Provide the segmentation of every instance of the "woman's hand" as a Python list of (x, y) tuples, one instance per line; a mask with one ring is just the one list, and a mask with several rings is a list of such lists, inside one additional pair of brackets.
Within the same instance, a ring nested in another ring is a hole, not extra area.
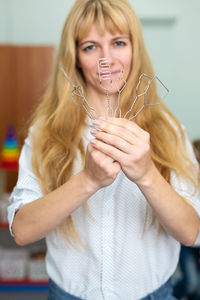
[(93, 147), (111, 158), (119, 163), (123, 171), (129, 179), (137, 184), (143, 183), (148, 180), (148, 176), (151, 176), (151, 170), (155, 167), (151, 158), (150, 149), (150, 135), (133, 122), (125, 119), (117, 118), (109, 118), (106, 120), (94, 120), (94, 126), (99, 130), (91, 130), (91, 133), (96, 139), (92, 141)]
[(110, 157), (102, 152), (94, 148), (93, 144), (90, 142), (88, 145), (86, 154), (86, 158), (84, 170), (83, 170), (85, 174), (89, 180), (90, 184), (97, 189), (110, 185), (114, 181), (121, 169), (120, 164)]
[[(150, 149), (150, 139), (149, 134), (138, 126), (133, 122), (124, 119), (116, 118), (110, 118), (105, 121), (97, 120), (94, 124), (98, 131), (92, 131), (92, 133), (96, 138), (93, 142), (94, 148), (108, 156), (119, 163), (123, 171), (129, 179), (137, 184), (146, 199), (151, 206), (154, 212), (163, 228), (177, 240), (187, 246), (193, 245), (199, 231), (199, 218), (194, 208), (183, 198), (178, 194), (159, 172), (156, 167), (151, 158)], [(188, 220), (192, 221), (188, 225)]]

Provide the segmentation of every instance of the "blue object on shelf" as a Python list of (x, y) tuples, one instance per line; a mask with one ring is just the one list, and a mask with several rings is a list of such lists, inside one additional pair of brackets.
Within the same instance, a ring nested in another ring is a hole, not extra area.
[(21, 292), (25, 291), (24, 292), (28, 291), (35, 292), (43, 292), (41, 291), (47, 292), (48, 290), (48, 284), (34, 284), (26, 284), (18, 283), (14, 284), (2, 283), (0, 285), (0, 292), (6, 291), (13, 292), (17, 292), (17, 291)]

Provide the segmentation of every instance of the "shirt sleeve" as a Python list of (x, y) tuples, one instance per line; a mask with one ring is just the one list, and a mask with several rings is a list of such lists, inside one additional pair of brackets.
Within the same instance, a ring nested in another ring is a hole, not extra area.
[(10, 196), (9, 200), (8, 211), (8, 215), (9, 229), (12, 236), (13, 236), (12, 227), (13, 220), (16, 212), (21, 207), (25, 204), (29, 203), (43, 196), (39, 183), (36, 177), (33, 172), (32, 167), (32, 154), (31, 135), (31, 131), (26, 139), (20, 155), (19, 162), (19, 170), (18, 179), (17, 183)]
[[(196, 188), (194, 186), (191, 182), (173, 170), (171, 170), (170, 179), (171, 184), (175, 191), (183, 197), (187, 199), (191, 204), (194, 208), (199, 216), (200, 218), (200, 187)], [(198, 174), (199, 166), (194, 153), (192, 145), (189, 138), (188, 137), (184, 128), (183, 126), (183, 128), (185, 134), (186, 144), (186, 148), (188, 152), (190, 158), (193, 163), (196, 170), (196, 174)]]

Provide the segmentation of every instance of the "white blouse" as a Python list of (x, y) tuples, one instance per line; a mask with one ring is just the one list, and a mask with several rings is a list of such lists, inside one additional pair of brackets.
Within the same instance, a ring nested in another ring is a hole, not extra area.
[[(101, 189), (87, 200), (89, 212), (82, 206), (72, 213), (72, 217), (78, 232), (85, 247), (72, 247), (64, 241), (60, 234), (56, 235), (52, 232), (46, 238), (47, 247), (46, 266), (48, 275), (56, 284), (69, 293), (86, 300), (138, 300), (157, 289), (168, 280), (175, 270), (179, 259), (180, 243), (163, 230), (157, 237), (158, 223), (150, 227), (152, 209), (149, 207), (146, 230), (143, 235), (147, 202), (139, 188), (124, 175), (121, 170), (114, 183), (109, 186)], [(20, 158), (20, 165), (18, 182), (11, 195), (8, 211), (8, 218), (12, 235), (12, 224), (15, 213), (21, 206), (43, 196), (38, 182), (33, 172), (31, 164), (32, 149), (31, 142), (31, 135), (30, 133), (23, 147)], [(171, 184), (178, 193), (191, 201), (200, 216), (200, 210), (199, 193), (193, 194), (194, 188), (171, 170)], [(78, 154), (74, 171), (75, 175), (81, 168), (80, 156)], [(85, 147), (92, 137), (87, 129), (84, 137)], [(188, 149), (190, 150), (192, 159), (196, 163), (190, 142), (187, 140)]]

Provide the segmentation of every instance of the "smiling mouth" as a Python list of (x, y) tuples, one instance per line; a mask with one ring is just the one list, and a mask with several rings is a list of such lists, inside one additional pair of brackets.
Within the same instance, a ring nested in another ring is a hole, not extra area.
[[(119, 71), (114, 71), (110, 72), (101, 72), (100, 75), (101, 76), (105, 77), (109, 77), (111, 74), (111, 76), (114, 75), (118, 74), (121, 72)], [(99, 76), (99, 73), (96, 74)]]

